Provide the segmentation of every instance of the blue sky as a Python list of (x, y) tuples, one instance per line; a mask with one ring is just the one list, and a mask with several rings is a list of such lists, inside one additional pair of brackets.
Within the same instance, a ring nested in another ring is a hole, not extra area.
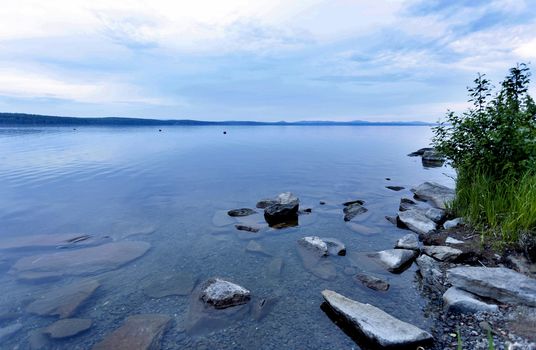
[(536, 62), (536, 0), (407, 1), (401, 0), (212, 0), (93, 1), (79, 0), (18, 0), (0, 7), (0, 111), (79, 116), (124, 116), (175, 119), (226, 120), (306, 120), (437, 121), (448, 108), (461, 112), (466, 106), (466, 89), (477, 72), (486, 73), (496, 84), (516, 62)]

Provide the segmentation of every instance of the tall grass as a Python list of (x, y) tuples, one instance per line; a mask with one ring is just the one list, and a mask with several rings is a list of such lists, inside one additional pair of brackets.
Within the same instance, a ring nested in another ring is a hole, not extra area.
[(472, 169), (464, 168), (459, 170), (457, 182), (456, 199), (451, 206), (457, 215), (465, 217), (471, 224), (482, 231), (486, 235), (492, 235), (505, 243), (516, 242), (521, 232), (536, 233), (536, 173), (528, 172), (521, 176), (501, 176), (500, 180), (476, 168)]

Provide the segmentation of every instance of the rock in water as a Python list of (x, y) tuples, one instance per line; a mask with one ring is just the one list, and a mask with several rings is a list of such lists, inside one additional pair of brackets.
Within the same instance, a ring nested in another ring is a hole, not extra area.
[(455, 267), (447, 271), (447, 277), (450, 283), (456, 287), (480, 296), (493, 299), (504, 303), (523, 304), (530, 306), (536, 306), (536, 280), (523, 275), (510, 269), (499, 267), (494, 268), (480, 267)]
[(405, 187), (399, 186), (386, 186), (386, 188), (394, 191), (400, 191), (404, 189), (405, 189)]
[(410, 209), (411, 210), (402, 211), (398, 213), (398, 217), (400, 221), (404, 224), (411, 230), (419, 234), (428, 234), (434, 231), (437, 227), (435, 223), (424, 215), (420, 210)]
[(446, 211), (442, 209), (434, 208), (429, 208), (424, 212), (425, 216), (436, 223), (440, 223), (441, 222), (445, 219), (446, 215)]
[(432, 337), (429, 333), (410, 324), (402, 321), (392, 316), (378, 308), (369, 304), (364, 304), (345, 297), (333, 291), (328, 290), (324, 290), (322, 294), (326, 302), (334, 313), (343, 318), (361, 334), (367, 338), (383, 347), (412, 346), (432, 341)]
[(443, 295), (444, 307), (449, 312), (472, 313), (481, 311), (490, 312), (498, 312), (498, 305), (488, 304), (477, 299), (475, 295), (457, 288), (455, 287), (450, 287)]
[(122, 326), (109, 335), (102, 341), (93, 346), (93, 350), (147, 350), (160, 349), (160, 345), (161, 339), (171, 320), (169, 316), (158, 314), (143, 314), (128, 317)]
[(422, 163), (424, 167), (440, 167), (444, 164), (445, 160), (445, 158), (435, 150), (428, 150), (423, 153), (422, 158)]
[(251, 226), (237, 224), (236, 226), (235, 224), (235, 228), (240, 231), (245, 231), (249, 232), (256, 233), (260, 231), (260, 228)]
[(247, 251), (253, 253), (257, 253), (262, 255), (271, 256), (271, 254), (266, 251), (261, 244), (255, 241), (251, 240), (247, 245), (245, 249)]
[(43, 333), (48, 334), (51, 338), (55, 339), (59, 339), (71, 337), (83, 332), (92, 327), (93, 321), (89, 319), (71, 318), (69, 319), (65, 319), (59, 320), (50, 325), (46, 327)]
[(411, 262), (416, 256), (417, 252), (412, 250), (402, 249), (389, 249), (372, 254), (372, 257), (376, 257), (387, 267), (388, 271), (396, 273), (404, 270)]
[(255, 208), (264, 209), (272, 205), (278, 204), (278, 201), (274, 199), (265, 199), (258, 201)]
[(21, 330), (23, 326), (21, 323), (16, 323), (14, 324), (0, 328), (0, 341), (3, 341), (8, 339), (15, 334)]
[(25, 257), (18, 260), (13, 266), (9, 272), (22, 279), (34, 279), (58, 277), (66, 275), (86, 275), (95, 274), (115, 269), (145, 254), (150, 247), (150, 243), (135, 241), (125, 241), (119, 242), (109, 243), (94, 247)]
[(238, 209), (228, 210), (228, 215), (232, 217), (239, 217), (248, 216), (256, 213), (256, 211), (248, 208), (242, 208)]
[(358, 280), (364, 285), (369, 288), (374, 290), (381, 291), (386, 291), (389, 289), (390, 285), (385, 281), (381, 279), (374, 276), (362, 273), (359, 273), (354, 277)]
[(64, 245), (75, 244), (78, 246), (93, 243), (95, 243), (90, 240), (91, 236), (84, 234), (50, 234), (46, 235), (40, 235), (24, 236), (5, 238), (0, 242), (0, 249), (15, 249), (36, 247), (41, 248), (56, 247)]
[(299, 205), (299, 201), (298, 197), (297, 197), (290, 192), (286, 192), (279, 194), (276, 199), (276, 200), (279, 204), (286, 205), (291, 205), (296, 206), (294, 205)]
[(446, 246), (425, 246), (422, 251), (427, 255), (441, 261), (453, 261), (457, 259), (463, 252), (461, 250), (453, 248)]
[(398, 240), (397, 241), (395, 245), (395, 248), (402, 249), (419, 250), (419, 244), (418, 237), (414, 234), (411, 233), (404, 236)]
[(322, 256), (327, 256), (328, 254), (328, 246), (323, 240), (316, 236), (308, 236), (300, 239), (298, 241), (299, 244), (307, 249), (317, 253)]
[(327, 246), (329, 255), (337, 255), (344, 256), (346, 253), (346, 248), (344, 244), (339, 240), (335, 238), (321, 238), (321, 240), (325, 242)]
[(411, 157), (419, 156), (423, 156), (425, 152), (430, 151), (434, 151), (434, 148), (428, 147), (424, 148), (422, 148), (407, 155)]
[(351, 220), (358, 215), (364, 213), (368, 211), (361, 203), (363, 202), (361, 201), (353, 203), (352, 203), (348, 205), (343, 209), (344, 217), (344, 221), (349, 221)]
[(432, 202), (436, 207), (442, 209), (446, 209), (446, 204), (452, 202), (455, 196), (455, 191), (452, 189), (442, 185), (432, 182), (426, 182), (412, 189), (412, 191), (418, 198)]
[(38, 299), (28, 305), (25, 311), (44, 316), (58, 316), (61, 318), (65, 318), (74, 315), (80, 305), (86, 301), (93, 294), (100, 284), (95, 280), (88, 280), (74, 283), (54, 290), (43, 295)]
[(153, 280), (143, 288), (143, 292), (148, 296), (152, 298), (160, 298), (173, 295), (184, 296), (189, 295), (193, 289), (196, 283), (196, 278), (191, 274), (186, 272), (184, 273), (176, 273), (167, 275), (161, 274), (156, 274), (155, 279)]
[(217, 309), (222, 309), (247, 303), (250, 299), (250, 291), (234, 283), (218, 278), (211, 278), (204, 283), (201, 289), (201, 294), (200, 299), (207, 304), (211, 305)]
[(417, 208), (417, 203), (414, 201), (408, 198), (401, 198), (399, 207), (399, 211), (404, 211), (413, 209)]
[(290, 192), (286, 192), (278, 195), (274, 201), (275, 203), (265, 207), (264, 214), (265, 219), (269, 226), (276, 226), (283, 223), (293, 223), (298, 221), (299, 199)]

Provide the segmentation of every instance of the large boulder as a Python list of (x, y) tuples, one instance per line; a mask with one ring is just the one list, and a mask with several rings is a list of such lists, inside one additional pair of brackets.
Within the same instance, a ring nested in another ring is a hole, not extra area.
[(425, 235), (429, 234), (434, 231), (437, 227), (436, 223), (428, 218), (421, 210), (413, 209), (409, 210), (398, 212), (398, 218), (406, 227), (415, 232), (421, 235)]
[(123, 325), (107, 336), (93, 347), (93, 350), (107, 350), (111, 349), (118, 350), (147, 350), (160, 349), (162, 336), (170, 324), (171, 319), (168, 315), (152, 314), (142, 314), (128, 317)]
[(264, 210), (264, 216), (267, 223), (271, 226), (275, 226), (282, 223), (291, 222), (295, 222), (298, 220), (299, 200), (296, 196), (289, 192), (285, 192), (278, 195), (274, 200), (273, 204), (266, 206)]
[(411, 264), (411, 263), (418, 253), (414, 250), (402, 249), (390, 249), (371, 254), (371, 256), (377, 258), (382, 264), (386, 266), (388, 271), (396, 273), (402, 271)]
[(442, 209), (446, 209), (446, 205), (454, 200), (455, 196), (455, 190), (433, 182), (426, 182), (410, 190), (415, 194), (416, 197), (430, 202), (438, 208)]
[(359, 333), (382, 347), (408, 347), (432, 341), (432, 336), (427, 332), (415, 326), (400, 320), (392, 316), (380, 309), (372, 305), (362, 303), (349, 299), (342, 295), (330, 290), (324, 290), (322, 293), (326, 303), (335, 314), (342, 318)]
[(455, 287), (450, 287), (443, 295), (443, 300), (445, 309), (449, 312), (469, 313), (473, 313), (482, 311), (487, 312), (498, 312), (498, 306), (496, 305), (486, 303), (480, 300), (473, 294), (457, 288)]
[(536, 306), (536, 280), (514, 271), (510, 269), (499, 267), (494, 268), (480, 267), (457, 267), (447, 270), (447, 276), (448, 280), (453, 286), (483, 297), (490, 298), (504, 303), (523, 304), (531, 306)]
[(217, 309), (222, 309), (247, 303), (250, 299), (250, 291), (234, 283), (218, 278), (211, 278), (204, 283), (201, 289), (200, 299), (207, 304), (211, 305)]

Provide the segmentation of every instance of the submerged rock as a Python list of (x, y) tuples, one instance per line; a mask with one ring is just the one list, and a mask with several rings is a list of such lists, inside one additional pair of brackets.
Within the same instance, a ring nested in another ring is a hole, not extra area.
[(64, 251), (53, 253), (37, 255), (21, 258), (14, 264), (10, 271), (11, 274), (15, 274), (22, 279), (35, 279), (59, 277), (66, 275), (86, 275), (95, 274), (115, 269), (145, 254), (150, 249), (150, 244), (145, 242), (133, 241), (124, 241), (104, 244), (99, 246), (81, 249)]
[(503, 303), (524, 304), (530, 306), (536, 306), (536, 280), (514, 271), (510, 269), (499, 267), (494, 268), (480, 267), (457, 267), (447, 270), (447, 276), (448, 280), (453, 286), (483, 297), (494, 299)]
[(333, 291), (327, 290), (323, 290), (322, 294), (327, 304), (334, 313), (344, 319), (348, 324), (356, 329), (361, 334), (382, 347), (386, 347), (415, 346), (422, 343), (429, 342), (433, 339), (429, 333), (410, 324), (402, 321), (392, 316), (380, 309), (369, 304), (364, 304), (345, 297)]
[(346, 248), (344, 244), (339, 240), (335, 238), (321, 238), (321, 240), (325, 242), (327, 246), (329, 255), (337, 255), (344, 256), (346, 253)]
[(207, 304), (211, 305), (217, 309), (222, 309), (247, 303), (250, 299), (251, 292), (248, 290), (234, 283), (218, 278), (211, 278), (204, 283), (201, 289), (200, 299)]
[(408, 198), (401, 198), (399, 206), (399, 211), (405, 211), (410, 210), (416, 208), (417, 204), (416, 202)]
[(387, 291), (390, 287), (389, 283), (381, 279), (371, 275), (363, 273), (358, 273), (355, 277), (355, 278), (368, 288), (378, 291)]
[(146, 350), (159, 349), (162, 336), (168, 327), (171, 320), (169, 316), (158, 314), (141, 314), (128, 317), (122, 326), (107, 336), (93, 347), (93, 350)]
[(23, 326), (21, 323), (16, 323), (11, 325), (0, 328), (0, 341), (4, 341), (8, 339), (21, 330)]
[(228, 215), (232, 217), (239, 217), (248, 216), (256, 213), (256, 211), (252, 209), (248, 208), (242, 208), (238, 209), (228, 210)]
[(406, 188), (402, 186), (384, 186), (388, 189), (395, 191), (400, 191), (404, 189)]
[(322, 256), (327, 256), (328, 254), (328, 245), (323, 240), (316, 236), (308, 236), (302, 238), (298, 240), (298, 242), (301, 246), (318, 254)]
[(427, 255), (441, 261), (453, 261), (457, 259), (463, 252), (461, 250), (453, 248), (446, 246), (423, 246), (423, 252)]
[(414, 234), (410, 233), (397, 240), (396, 245), (395, 243), (395, 248), (402, 249), (419, 250), (419, 242), (418, 237)]
[(273, 298), (264, 298), (260, 300), (253, 305), (251, 313), (253, 318), (257, 321), (258, 321), (264, 318), (271, 310), (275, 305), (277, 302), (277, 298), (271, 297)]
[(235, 228), (240, 231), (244, 231), (249, 232), (256, 233), (260, 231), (260, 228), (251, 226), (237, 224), (236, 226), (235, 224)]
[(389, 272), (399, 272), (405, 269), (412, 261), (416, 257), (417, 253), (416, 251), (404, 249), (390, 249), (371, 254), (373, 255), (370, 256), (378, 258), (387, 268)]
[(368, 211), (365, 207), (363, 207), (362, 201), (358, 201), (347, 205), (343, 210), (344, 216), (344, 221), (349, 221), (356, 217), (357, 215), (362, 214)]
[(143, 292), (148, 296), (152, 298), (161, 298), (174, 295), (181, 296), (185, 296), (190, 294), (194, 287), (197, 279), (190, 273), (176, 273), (167, 275), (159, 274), (155, 276), (156, 279), (143, 288)]
[(337, 272), (335, 265), (330, 260), (325, 257), (328, 253), (326, 250), (326, 255), (322, 254), (323, 250), (319, 250), (315, 248), (298, 244), (297, 248), (298, 252), (303, 264), (304, 268), (314, 275), (322, 279), (329, 280), (336, 278)]
[(280, 257), (275, 257), (267, 266), (267, 274), (273, 277), (279, 277), (281, 274), (283, 268), (284, 262), (282, 258)]
[(43, 333), (48, 334), (51, 338), (56, 339), (61, 339), (71, 337), (79, 334), (91, 328), (94, 322), (90, 319), (70, 318), (68, 319), (62, 319), (55, 322), (44, 329)]
[(100, 285), (98, 281), (94, 280), (87, 280), (85, 281), (78, 282), (65, 286), (59, 287), (43, 295), (26, 307), (26, 311), (35, 314), (43, 316), (58, 316), (61, 318), (65, 318), (73, 316), (81, 305), (92, 296), (95, 291)]
[(257, 241), (250, 240), (246, 246), (245, 250), (248, 252), (261, 254), (262, 255), (271, 256), (263, 247), (260, 243), (256, 242)]
[(401, 222), (408, 228), (413, 231), (419, 234), (428, 234), (432, 232), (437, 229), (436, 223), (428, 218), (419, 210), (413, 209), (409, 210), (398, 212), (398, 217)]
[(25, 236), (9, 237), (3, 238), (0, 242), (0, 250), (5, 249), (37, 248), (41, 248), (56, 247), (70, 245), (84, 245), (94, 243), (91, 239), (91, 235), (81, 234), (75, 234), (72, 233), (68, 234), (49, 234)]
[(412, 191), (415, 195), (417, 197), (424, 200), (429, 201), (435, 206), (440, 209), (446, 209), (446, 204), (452, 202), (455, 197), (455, 190), (433, 182), (426, 182), (412, 189)]
[(472, 313), (483, 311), (486, 312), (498, 312), (498, 305), (488, 304), (479, 300), (475, 295), (455, 287), (450, 287), (443, 295), (443, 300), (445, 309), (449, 312)]

